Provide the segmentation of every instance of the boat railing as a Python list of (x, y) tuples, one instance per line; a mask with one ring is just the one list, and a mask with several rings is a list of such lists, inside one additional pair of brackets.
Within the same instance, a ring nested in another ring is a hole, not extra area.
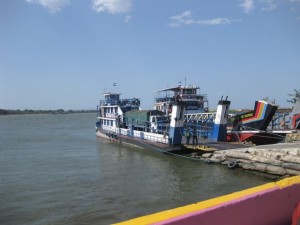
[(268, 127), (268, 129), (272, 129), (276, 130), (283, 129), (287, 129), (291, 124), (291, 120), (290, 113), (276, 113), (273, 118)]
[(121, 99), (119, 105), (120, 103), (121, 108), (123, 106), (140, 106), (140, 100), (136, 98), (132, 98), (134, 99)]
[(175, 101), (175, 97), (174, 96), (172, 97), (167, 97), (155, 98), (155, 102), (157, 103), (164, 102), (168, 103), (169, 102), (174, 102)]
[(149, 132), (134, 130), (132, 131), (128, 129), (122, 128), (118, 128), (120, 129), (115, 129), (115, 133), (121, 135), (128, 136), (132, 137), (137, 138), (151, 142), (168, 143), (168, 135), (164, 134), (153, 133)]
[(133, 99), (121, 99), (115, 100), (117, 99), (105, 100), (100, 100), (100, 106), (107, 106), (118, 105), (122, 107), (125, 106), (140, 106), (140, 100), (136, 98), (131, 98)]
[(144, 132), (140, 131), (134, 131), (134, 137), (138, 138), (152, 142), (166, 143), (168, 142), (167, 140), (167, 136), (165, 135), (153, 133)]
[(160, 121), (155, 128), (151, 126), (151, 122), (142, 120), (135, 120), (130, 122), (128, 121), (123, 123), (119, 129), (120, 130), (115, 132), (118, 133), (122, 135), (130, 136), (153, 142), (167, 143), (168, 137), (169, 124), (166, 122), (170, 122), (168, 121)]
[(206, 138), (212, 137), (214, 124), (212, 121), (201, 121), (203, 122), (193, 123), (195, 122), (189, 123), (190, 122), (185, 122), (184, 127), (182, 130), (182, 136), (186, 136), (187, 130), (188, 128), (190, 133), (196, 133), (197, 137), (201, 137)]
[(215, 115), (217, 114), (213, 113), (194, 113), (192, 114), (185, 114), (185, 120), (190, 122), (207, 121), (214, 121)]
[(106, 106), (115, 105), (119, 105), (119, 100), (100, 100), (100, 106)]
[(118, 113), (105, 113), (105, 117), (108, 118), (114, 118), (118, 117)]
[(193, 93), (184, 93), (166, 92), (162, 92), (164, 93), (158, 92), (160, 93), (156, 93), (156, 95), (154, 98), (154, 99), (156, 103), (165, 102), (174, 102), (176, 98), (178, 95), (184, 100), (196, 100), (202, 102), (206, 102), (208, 101), (207, 94)]
[(108, 113), (101, 110), (100, 109), (101, 106), (99, 104), (97, 107), (96, 113), (97, 111), (97, 117), (113, 118), (117, 118), (118, 117), (118, 113)]

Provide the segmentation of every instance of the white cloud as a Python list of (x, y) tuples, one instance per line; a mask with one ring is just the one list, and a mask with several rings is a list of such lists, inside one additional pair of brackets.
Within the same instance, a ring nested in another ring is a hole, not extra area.
[(240, 4), (239, 5), (245, 13), (249, 13), (254, 10), (254, 9), (256, 5), (258, 9), (259, 8), (264, 11), (272, 11), (276, 9), (277, 9), (280, 4), (289, 3), (293, 5), (295, 7), (299, 7), (300, 5), (300, 0), (239, 0)]
[(179, 15), (173, 16), (169, 19), (171, 20), (170, 26), (174, 26), (175, 27), (183, 25), (188, 25), (194, 22), (191, 18), (192, 16), (191, 12), (190, 11), (187, 11), (183, 12), (183, 13)]
[(265, 4), (265, 5), (262, 9), (266, 11), (271, 11), (277, 8), (278, 4), (278, 1), (276, 0), (260, 0), (261, 2)]
[[(214, 19), (204, 20), (195, 21), (195, 23), (205, 25), (216, 25), (229, 24), (233, 22), (233, 20), (229, 20), (228, 18), (212, 18)], [(236, 19), (235, 21), (237, 21)]]
[(129, 23), (131, 21), (132, 17), (131, 15), (126, 15), (124, 18), (124, 22), (127, 23)]
[(92, 8), (98, 12), (106, 12), (114, 14), (121, 13), (126, 13), (130, 12), (132, 5), (132, 0), (92, 0)]
[(243, 2), (239, 5), (243, 10), (245, 13), (250, 13), (250, 10), (251, 12), (254, 8), (254, 0), (243, 0)]
[(200, 25), (217, 25), (230, 24), (233, 22), (237, 22), (241, 20), (231, 20), (227, 18), (217, 18), (209, 19), (195, 20), (192, 18), (192, 14), (190, 11), (186, 11), (181, 14), (173, 16), (170, 18), (170, 22), (169, 25), (173, 27), (179, 27), (185, 25), (197, 24)]
[(57, 12), (62, 11), (60, 10), (71, 2), (68, 0), (26, 0), (26, 2), (34, 4), (38, 4), (41, 5), (46, 8), (51, 12)]

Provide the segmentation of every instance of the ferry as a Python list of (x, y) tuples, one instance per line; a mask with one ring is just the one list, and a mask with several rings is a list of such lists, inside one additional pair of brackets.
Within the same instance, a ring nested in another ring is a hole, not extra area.
[[(192, 105), (182, 96), (177, 98), (173, 98), (168, 102), (172, 105), (167, 107), (168, 111), (166, 112), (161, 108), (157, 108), (150, 110), (142, 110), (140, 106), (140, 100), (136, 98), (130, 98), (122, 99), (120, 93), (104, 92), (104, 98), (97, 107), (97, 111), (96, 136), (108, 139), (113, 142), (129, 144), (165, 153), (188, 158), (196, 158), (204, 152), (211, 151), (238, 148), (247, 147), (243, 144), (236, 143), (233, 145), (226, 141), (226, 130), (227, 118), (229, 110), (230, 101), (221, 99), (219, 102), (213, 126), (209, 131), (202, 131), (211, 133), (210, 139), (206, 139), (204, 144), (201, 140), (201, 146), (198, 142), (192, 144), (193, 135), (197, 137), (202, 133), (197, 123), (192, 127), (188, 127), (186, 120), (186, 109), (187, 105)], [(197, 128), (188, 132), (192, 133), (190, 143), (186, 136), (188, 129)], [(179, 89), (184, 91), (185, 87)], [(191, 86), (187, 89), (191, 90)]]
[(235, 142), (239, 141), (244, 142), (251, 142), (257, 145), (274, 144), (281, 142), (285, 140), (286, 135), (291, 134), (297, 133), (296, 127), (293, 127), (293, 129), (268, 129), (271, 122), (274, 118), (276, 112), (279, 107), (275, 104), (267, 100), (260, 100), (255, 102), (254, 110), (243, 113), (236, 115), (231, 118), (232, 122), (232, 126), (228, 129), (227, 134), (227, 141)]
[(136, 98), (124, 99), (120, 99), (121, 93), (104, 92), (104, 98), (97, 107), (97, 114), (98, 121), (96, 124), (96, 132), (97, 136), (107, 138), (115, 142), (121, 143), (125, 143), (165, 152), (169, 152), (175, 150), (182, 150), (183, 148), (181, 144), (182, 140), (181, 130), (183, 126), (185, 109), (185, 103), (182, 101), (174, 101), (172, 107), (172, 112), (170, 115), (158, 110), (142, 110), (140, 106), (140, 100)]
[[(180, 100), (185, 103), (186, 107), (183, 134), (187, 127), (191, 130), (196, 129), (198, 136), (209, 138), (212, 138), (215, 119), (217, 114), (209, 111), (207, 95), (202, 93), (201, 95), (199, 86), (191, 85), (177, 85), (179, 86), (164, 89), (156, 92), (154, 99), (154, 109), (164, 112), (166, 114), (170, 114), (172, 111), (172, 106), (176, 100)], [(289, 129), (281, 130), (267, 129), (278, 108), (278, 106), (267, 100), (260, 100), (255, 102), (254, 110), (230, 117), (233, 122), (233, 126), (228, 126), (226, 142), (248, 142), (256, 145), (273, 144), (283, 141), (287, 134), (291, 134), (296, 131)]]

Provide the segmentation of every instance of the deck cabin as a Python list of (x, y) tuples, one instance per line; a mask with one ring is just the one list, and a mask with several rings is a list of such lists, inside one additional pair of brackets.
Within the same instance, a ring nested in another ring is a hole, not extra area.
[(180, 85), (178, 86), (161, 90), (155, 93), (154, 101), (155, 101), (154, 105), (154, 109), (162, 111), (167, 114), (170, 114), (171, 112), (172, 105), (177, 101), (181, 101), (185, 102), (186, 108), (186, 114), (192, 114), (208, 112), (208, 102), (207, 95), (205, 94), (200, 94), (200, 90), (199, 86), (190, 85), (188, 86), (184, 86)]
[(107, 127), (114, 128), (118, 127), (120, 123), (122, 123), (123, 118), (123, 114), (129, 111), (134, 110), (140, 110), (140, 100), (136, 98), (126, 99), (121, 99), (120, 97), (121, 93), (116, 93), (106, 92), (108, 93), (104, 93), (104, 100), (100, 100), (100, 104), (97, 107), (97, 117), (99, 120), (99, 125), (104, 128)]

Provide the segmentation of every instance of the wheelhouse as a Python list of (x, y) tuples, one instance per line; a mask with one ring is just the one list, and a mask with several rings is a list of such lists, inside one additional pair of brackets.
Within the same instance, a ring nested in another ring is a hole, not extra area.
[(185, 102), (186, 106), (186, 114), (190, 114), (207, 112), (208, 110), (208, 102), (207, 95), (205, 94), (200, 94), (200, 90), (199, 86), (195, 86), (191, 85), (187, 86), (183, 86), (179, 85), (179, 86), (171, 88), (164, 89), (159, 91), (155, 93), (154, 101), (155, 101), (154, 105), (154, 109), (162, 111), (166, 113), (171, 113), (171, 109), (173, 104), (177, 101), (181, 101)]

